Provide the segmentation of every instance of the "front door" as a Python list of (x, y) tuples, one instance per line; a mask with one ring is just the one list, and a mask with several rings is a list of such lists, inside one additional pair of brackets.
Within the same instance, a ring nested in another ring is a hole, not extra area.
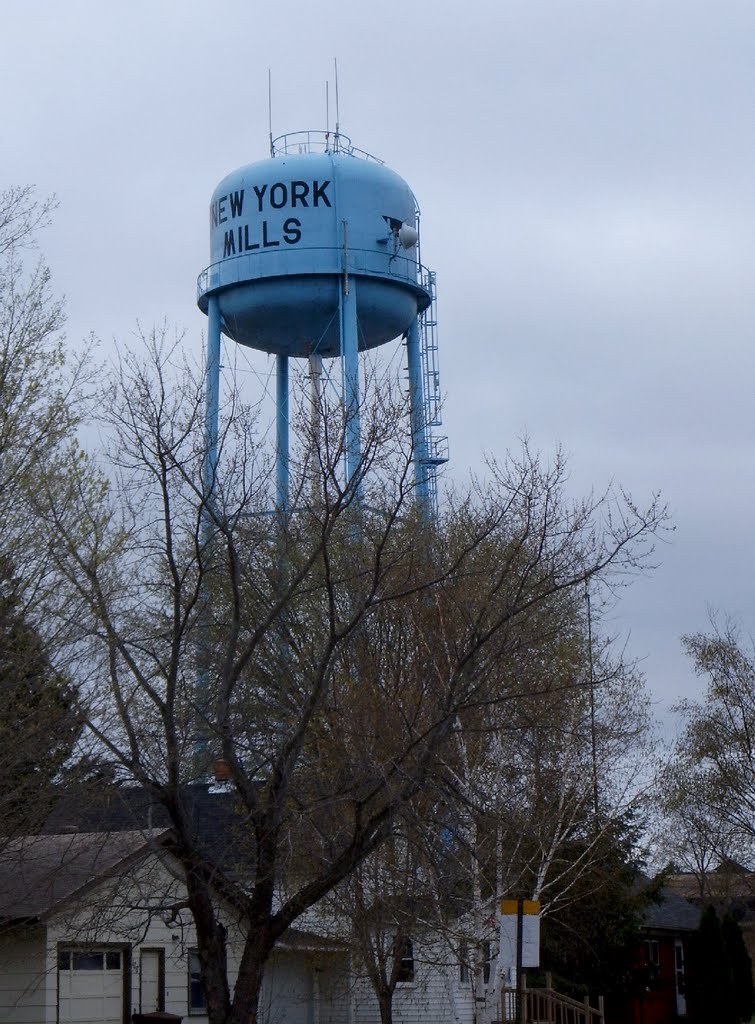
[(164, 1010), (164, 949), (142, 949), (140, 953), (140, 1013), (146, 1013)]

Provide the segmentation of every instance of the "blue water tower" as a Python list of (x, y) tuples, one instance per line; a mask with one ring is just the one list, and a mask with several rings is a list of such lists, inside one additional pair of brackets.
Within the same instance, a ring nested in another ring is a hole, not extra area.
[(434, 504), (437, 466), (446, 461), (445, 439), (433, 437), (432, 428), (441, 422), (433, 274), (421, 266), (419, 254), (419, 212), (415, 197), (404, 180), (339, 133), (307, 131), (282, 136), (272, 141), (270, 158), (238, 169), (222, 180), (213, 193), (210, 208), (211, 263), (198, 277), (198, 305), (208, 316), (206, 493), (210, 493), (217, 459), (219, 381), (221, 332), (237, 343), (276, 355), (276, 506), (284, 512), (288, 506), (289, 472), (289, 358), (308, 359), (313, 378), (322, 371), (322, 359), (342, 360), (341, 385), (346, 434), (345, 472), (348, 483), (357, 471), (361, 457), (359, 353), (404, 335), (406, 342), (416, 498), (428, 513)]

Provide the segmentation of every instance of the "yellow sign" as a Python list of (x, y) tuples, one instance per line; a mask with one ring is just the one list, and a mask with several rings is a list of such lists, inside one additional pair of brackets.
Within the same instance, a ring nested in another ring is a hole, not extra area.
[[(505, 899), (500, 901), (500, 911), (502, 915), (517, 915), (518, 911), (518, 900)], [(522, 911), (523, 915), (539, 915), (541, 908), (540, 901), (532, 900), (522, 900)]]

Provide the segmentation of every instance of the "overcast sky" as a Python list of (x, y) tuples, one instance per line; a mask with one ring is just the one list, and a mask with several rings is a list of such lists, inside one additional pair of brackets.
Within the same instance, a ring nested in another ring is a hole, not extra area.
[(752, 394), (755, 375), (755, 4), (750, 0), (490, 0), (367, 3), (158, 0), (0, 0), (1, 186), (35, 182), (42, 193), (57, 192), (61, 207), (43, 242), (58, 289), (67, 295), (71, 345), (92, 331), (107, 345), (164, 318), (186, 329), (186, 344), (201, 350), (205, 322), (195, 305), (195, 276), (209, 262), (207, 208), (213, 187), (230, 170), (268, 155), (267, 68), (273, 71), (273, 133), (325, 126), (325, 81), (338, 57), (341, 129), (407, 179), (422, 205), (423, 260), (438, 273), (441, 374), (454, 477), (480, 469), (485, 450), (500, 454), (524, 433), (546, 454), (560, 444), (569, 453), (575, 492), (619, 482), (641, 502), (660, 489), (671, 506), (677, 532), (661, 550), (659, 570), (633, 587), (613, 616), (644, 670), (663, 717), (674, 700), (701, 690), (678, 646), (680, 634), (705, 628), (709, 606), (739, 617), (753, 631), (755, 457)]

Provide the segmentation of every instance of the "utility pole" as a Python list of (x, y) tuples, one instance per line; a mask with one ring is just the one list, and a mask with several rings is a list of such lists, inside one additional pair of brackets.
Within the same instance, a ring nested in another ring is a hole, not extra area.
[(592, 638), (591, 609), (591, 599), (589, 589), (589, 583), (585, 581), (585, 596), (587, 615), (587, 647), (589, 682), (590, 719), (592, 778), (594, 822), (596, 829), (599, 811), (599, 801), (596, 738), (595, 698), (594, 664)]

